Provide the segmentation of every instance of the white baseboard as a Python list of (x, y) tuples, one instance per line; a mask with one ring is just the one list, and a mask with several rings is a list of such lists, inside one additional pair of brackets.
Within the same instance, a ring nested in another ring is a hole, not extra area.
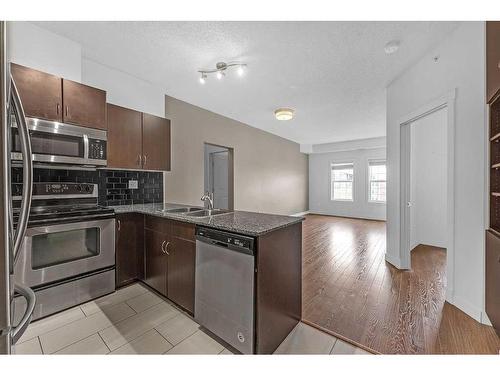
[(335, 214), (335, 213), (311, 210), (307, 212), (311, 214), (338, 217), (350, 218), (355, 219), (374, 220), (377, 221), (386, 221), (386, 218), (382, 218), (377, 216), (370, 216), (356, 215), (358, 216), (351, 215)]
[(492, 324), (487, 315), (485, 311), (481, 311), (481, 323), (490, 326), (492, 326)]
[(401, 269), (401, 259), (398, 257), (393, 255), (386, 252), (385, 256), (385, 260), (394, 266), (399, 269)]
[(458, 296), (455, 295), (453, 299), (453, 305), (477, 321), (481, 323), (482, 323), (483, 319), (483, 315), (484, 315), (481, 309), (479, 309), (472, 305), (467, 301), (464, 300)]
[(302, 212), (295, 213), (291, 215), (290, 216), (298, 217), (303, 216), (304, 216), (310, 213), (309, 211), (304, 211)]
[(449, 286), (447, 286), (446, 291), (445, 300), (449, 303), (453, 305), (454, 305), (454, 289)]

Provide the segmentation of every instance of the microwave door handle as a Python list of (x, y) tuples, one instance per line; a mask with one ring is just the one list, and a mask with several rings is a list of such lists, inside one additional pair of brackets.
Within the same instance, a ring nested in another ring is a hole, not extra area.
[(11, 76), (11, 97), (14, 111), (18, 127), (23, 164), (23, 181), (22, 198), (17, 228), (14, 234), (13, 247), (13, 257), (14, 265), (18, 257), (20, 248), (26, 232), (31, 204), (32, 196), (33, 168), (31, 143), (27, 124), (19, 94), (13, 78)]
[(19, 284), (15, 284), (14, 287), (15, 292), (19, 293), (26, 301), (26, 310), (19, 324), (11, 329), (11, 336), (12, 344), (15, 344), (23, 334), (31, 321), (32, 317), (35, 307), (36, 302), (36, 298), (35, 294), (31, 288)]

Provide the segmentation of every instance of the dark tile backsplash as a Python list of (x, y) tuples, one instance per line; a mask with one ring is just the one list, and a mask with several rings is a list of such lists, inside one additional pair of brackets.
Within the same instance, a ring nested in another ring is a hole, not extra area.
[[(118, 205), (144, 203), (155, 203), (163, 201), (163, 172), (157, 172), (123, 171), (121, 170), (99, 170), (99, 203), (105, 205)], [(138, 189), (128, 189), (128, 180), (138, 180)]]
[[(107, 206), (118, 205), (146, 203), (155, 203), (163, 201), (163, 172), (157, 172), (127, 171), (119, 170), (101, 169), (92, 171), (54, 169), (45, 169), (35, 168), (33, 178), (34, 182), (71, 182), (94, 183), (98, 184), (98, 197), (99, 204)], [(12, 168), (12, 180), (13, 184), (22, 184), (22, 168)], [(138, 180), (138, 189), (128, 189), (128, 180)]]

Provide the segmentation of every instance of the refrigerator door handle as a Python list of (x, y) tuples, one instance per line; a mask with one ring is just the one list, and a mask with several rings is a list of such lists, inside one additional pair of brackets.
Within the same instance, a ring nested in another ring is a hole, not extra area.
[(23, 158), (23, 182), (22, 199), (17, 227), (13, 240), (13, 251), (12, 251), (14, 265), (17, 260), (19, 254), (19, 250), (24, 239), (28, 221), (31, 204), (32, 194), (33, 170), (31, 142), (25, 116), (24, 111), (17, 88), (11, 75), (11, 96), (10, 96), (12, 108), (16, 117), (20, 139), (21, 150)]
[(35, 306), (36, 302), (36, 298), (35, 294), (32, 289), (19, 284), (15, 284), (14, 287), (15, 292), (19, 293), (23, 297), (25, 298), (27, 306), (24, 314), (19, 324), (11, 329), (11, 334), (12, 344), (15, 344), (23, 334), (31, 321)]

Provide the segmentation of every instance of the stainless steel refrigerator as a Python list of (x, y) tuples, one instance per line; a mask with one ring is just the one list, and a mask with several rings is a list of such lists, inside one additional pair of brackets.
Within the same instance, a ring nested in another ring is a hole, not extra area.
[[(0, 221), (0, 354), (11, 354), (12, 346), (18, 340), (30, 322), (35, 305), (35, 295), (30, 288), (14, 283), (13, 271), (19, 250), (25, 235), (31, 202), (33, 169), (32, 162), (31, 145), (23, 109), (16, 87), (10, 76), (7, 42), (7, 22), (0, 21), (0, 113), (1, 117), (0, 154), (0, 178), (1, 182)], [(10, 147), (11, 120), (15, 122), (20, 138), (23, 157), (23, 184), (22, 201), (17, 223), (14, 227), (12, 212)], [(13, 300), (16, 294), (26, 299), (25, 309), (19, 322), (14, 321)]]

